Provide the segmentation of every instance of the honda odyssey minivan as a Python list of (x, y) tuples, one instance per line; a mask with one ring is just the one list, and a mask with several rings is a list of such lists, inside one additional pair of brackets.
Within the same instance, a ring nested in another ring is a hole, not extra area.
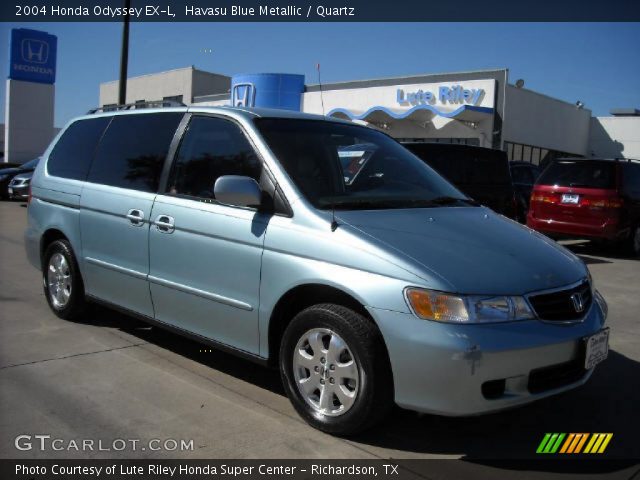
[[(287, 395), (300, 415), (314, 427), (338, 435), (352, 434), (373, 425), (395, 404), (411, 410), (451, 416), (474, 415), (514, 407), (582, 385), (608, 353), (607, 307), (581, 260), (551, 240), (472, 201), (389, 136), (371, 128), (294, 112), (223, 107), (175, 107), (95, 113), (71, 121), (47, 150), (32, 179), (25, 247), (31, 263), (41, 270), (45, 296), (54, 314), (64, 319), (86, 319), (85, 308), (90, 301), (117, 308), (137, 318), (266, 365), (279, 368)], [(350, 152), (349, 145), (368, 145), (367, 160), (355, 174), (343, 171), (340, 152)]]

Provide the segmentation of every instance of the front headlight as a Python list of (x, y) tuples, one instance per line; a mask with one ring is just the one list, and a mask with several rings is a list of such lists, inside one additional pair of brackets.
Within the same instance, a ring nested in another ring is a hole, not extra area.
[(406, 298), (414, 314), (420, 318), (435, 321), (451, 323), (488, 323), (505, 322), (532, 319), (536, 317), (524, 298), (519, 296), (462, 295), (456, 295), (419, 288), (407, 288), (406, 293)]

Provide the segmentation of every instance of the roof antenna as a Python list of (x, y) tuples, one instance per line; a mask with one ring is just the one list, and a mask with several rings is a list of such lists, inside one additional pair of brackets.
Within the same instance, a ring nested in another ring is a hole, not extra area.
[(322, 115), (325, 116), (325, 111), (323, 99), (323, 93), (321, 80), (320, 63), (316, 63), (316, 67), (318, 74), (318, 79), (320, 95), (322, 110)]
[(336, 219), (335, 214), (335, 204), (333, 201), (332, 206), (332, 215), (331, 230), (333, 233), (337, 229), (339, 225)]

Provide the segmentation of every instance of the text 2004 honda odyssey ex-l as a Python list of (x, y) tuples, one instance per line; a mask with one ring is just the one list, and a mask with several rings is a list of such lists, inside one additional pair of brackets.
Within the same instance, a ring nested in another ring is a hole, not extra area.
[[(350, 434), (373, 424), (395, 403), (408, 409), (445, 415), (473, 415), (519, 405), (584, 384), (598, 362), (607, 356), (606, 304), (593, 285), (583, 261), (548, 239), (471, 201), (387, 135), (369, 128), (307, 115), (255, 109), (173, 107), (87, 115), (70, 123), (47, 151), (33, 178), (26, 243), (29, 260), (42, 271), (45, 295), (55, 315), (67, 319), (80, 317), (87, 300), (115, 306), (145, 320), (264, 363), (279, 365), (287, 394), (300, 415), (314, 427), (336, 434)], [(357, 176), (344, 175), (340, 156), (347, 152), (362, 163)]]

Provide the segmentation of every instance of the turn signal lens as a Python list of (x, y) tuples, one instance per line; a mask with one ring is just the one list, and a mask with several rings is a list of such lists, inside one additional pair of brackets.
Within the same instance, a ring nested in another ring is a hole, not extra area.
[(445, 322), (468, 322), (469, 318), (464, 300), (460, 297), (432, 291), (411, 288), (407, 290), (407, 298), (416, 315), (421, 318), (431, 320)]

